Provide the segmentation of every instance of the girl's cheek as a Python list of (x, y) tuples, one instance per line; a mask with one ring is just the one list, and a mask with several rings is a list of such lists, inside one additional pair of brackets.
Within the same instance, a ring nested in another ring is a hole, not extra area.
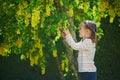
[(79, 32), (79, 37), (81, 37), (81, 34)]
[(79, 31), (79, 37), (82, 37), (83, 36), (81, 31), (80, 33)]

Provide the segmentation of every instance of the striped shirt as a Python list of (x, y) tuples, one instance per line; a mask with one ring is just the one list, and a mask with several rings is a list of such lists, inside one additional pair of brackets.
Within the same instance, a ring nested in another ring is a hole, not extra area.
[(96, 45), (95, 47), (96, 44), (91, 41), (93, 40), (89, 39), (86, 39), (82, 41), (81, 39), (81, 41), (77, 43), (75, 42), (70, 34), (67, 34), (66, 37), (66, 42), (67, 42), (69, 46), (71, 46), (72, 49), (80, 51), (79, 52), (78, 57), (77, 61), (78, 59), (78, 71), (81, 72), (96, 72), (96, 68), (94, 64), (94, 59), (96, 48), (95, 49)]

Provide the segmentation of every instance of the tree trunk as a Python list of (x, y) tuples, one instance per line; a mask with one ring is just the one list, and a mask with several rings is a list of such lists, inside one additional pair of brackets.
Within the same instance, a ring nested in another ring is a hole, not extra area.
[[(73, 71), (75, 75), (75, 80), (80, 80), (78, 74), (78, 69), (77, 65), (78, 67), (77, 60), (77, 56), (78, 55), (74, 56), (73, 51), (66, 43), (67, 42), (63, 41), (64, 45), (65, 45), (68, 58), (71, 66), (70, 67)], [(76, 41), (76, 37), (74, 25), (72, 18), (68, 16), (68, 20), (70, 24), (70, 32), (74, 40)], [(78, 53), (77, 51), (76, 53)]]
[(61, 69), (60, 66), (60, 61), (58, 57), (56, 57), (57, 65), (61, 78), (61, 80), (65, 80), (64, 74)]
[(63, 41), (66, 49), (67, 54), (69, 61), (69, 62), (71, 66), (70, 67), (73, 71), (75, 75), (75, 77), (76, 79), (74, 80), (79, 80), (78, 74), (77, 65), (76, 67), (77, 61), (76, 62), (75, 58), (73, 54), (73, 50), (66, 44), (67, 43)]

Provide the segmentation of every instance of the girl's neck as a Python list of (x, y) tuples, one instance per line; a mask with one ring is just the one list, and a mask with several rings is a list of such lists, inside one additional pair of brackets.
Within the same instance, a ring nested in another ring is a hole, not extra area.
[(83, 37), (82, 40), (83, 41), (86, 39), (91, 39), (89, 38)]
[(84, 34), (83, 39), (90, 39), (91, 34), (90, 33), (85, 35)]
[(85, 39), (90, 39), (90, 37), (83, 37), (83, 41)]

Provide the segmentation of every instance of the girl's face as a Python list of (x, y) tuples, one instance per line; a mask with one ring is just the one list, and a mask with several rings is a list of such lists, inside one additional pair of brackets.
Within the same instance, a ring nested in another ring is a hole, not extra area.
[(87, 29), (85, 24), (83, 23), (81, 23), (80, 26), (79, 33), (79, 37), (83, 38), (88, 37), (89, 37), (88, 34), (89, 34), (89, 30)]

